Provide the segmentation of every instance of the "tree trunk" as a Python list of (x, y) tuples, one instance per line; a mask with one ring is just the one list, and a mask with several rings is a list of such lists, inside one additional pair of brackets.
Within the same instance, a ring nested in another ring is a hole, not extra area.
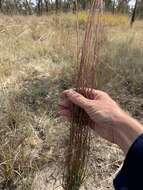
[(76, 14), (76, 7), (77, 9), (76, 5), (76, 1), (73, 1), (73, 9), (72, 9), (74, 14), (75, 12)]
[(32, 15), (32, 11), (28, 1), (26, 0), (25, 0), (26, 6), (27, 11), (28, 10), (29, 15)]
[(55, 0), (56, 12), (57, 13), (58, 12), (59, 4), (58, 0)]
[(37, 13), (39, 16), (42, 15), (43, 5), (42, 0), (38, 0), (37, 3)]
[(0, 0), (0, 11), (2, 11), (2, 0)]
[(48, 0), (44, 0), (45, 4), (45, 12), (48, 13), (49, 9), (48, 4)]
[(113, 14), (115, 14), (115, 0), (113, 0), (112, 11)]
[(134, 9), (133, 10), (132, 16), (131, 19), (130, 26), (132, 27), (135, 20), (137, 7), (138, 1), (136, 0)]

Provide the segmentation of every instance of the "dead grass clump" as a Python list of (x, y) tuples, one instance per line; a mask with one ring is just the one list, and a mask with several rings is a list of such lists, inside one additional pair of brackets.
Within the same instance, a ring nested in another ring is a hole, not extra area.
[[(34, 180), (38, 183), (39, 173), (43, 172), (45, 176), (45, 189), (51, 190), (53, 187), (49, 181), (47, 175), (42, 168), (48, 165), (49, 171), (53, 170), (52, 166), (56, 164), (57, 168), (62, 167), (63, 159), (63, 153), (65, 146), (64, 138), (67, 139), (68, 128), (62, 127), (66, 124), (60, 119), (56, 118), (56, 107), (59, 96), (59, 92), (72, 86), (75, 87), (75, 74), (77, 70), (76, 60), (77, 56), (76, 15), (71, 13), (67, 14), (52, 15), (39, 17), (33, 16), (18, 16), (10, 17), (1, 15), (0, 20), (0, 133), (1, 145), (0, 143), (1, 157), (0, 189), (6, 189), (29, 190), (36, 172), (37, 179)], [(134, 27), (130, 30), (127, 18), (120, 19), (117, 15), (106, 15), (108, 22), (105, 21), (106, 26), (107, 38), (101, 49), (100, 56), (100, 64), (96, 65), (96, 87), (107, 91), (138, 119), (142, 118), (141, 114), (143, 107), (142, 103), (143, 59), (143, 41), (142, 37), (143, 25), (141, 20), (134, 23)], [(107, 189), (112, 186), (107, 178), (110, 177), (111, 182), (113, 177), (111, 177), (118, 165), (114, 163), (120, 159), (119, 150), (95, 137), (94, 147), (91, 148), (92, 153), (90, 162), (93, 162), (90, 168), (91, 174), (87, 182), (88, 186), (82, 189)], [(78, 35), (79, 49), (82, 48), (87, 17), (87, 13), (82, 12), (78, 14), (79, 20), (79, 28)], [(44, 187), (36, 185), (35, 189), (41, 189)], [(57, 179), (51, 176), (53, 181)], [(21, 155), (26, 155), (25, 158)], [(82, 21), (80, 23), (80, 16)], [(22, 162), (24, 160), (24, 167)]]
[[(116, 14), (114, 15), (110, 13), (106, 12), (106, 14), (105, 12), (103, 16), (102, 14), (102, 19), (101, 19), (104, 25), (108, 27), (119, 26), (124, 25), (128, 25), (129, 23), (129, 19), (127, 15)], [(78, 13), (78, 17), (80, 28), (85, 28), (85, 25), (88, 19), (88, 13), (86, 11), (82, 11)], [(69, 22), (68, 23), (67, 26), (71, 27), (71, 25), (69, 23), (70, 22), (75, 23), (76, 21), (76, 15), (71, 13), (69, 13), (64, 16), (65, 20), (65, 23), (68, 19)]]
[[(17, 87), (12, 85), (11, 88), (7, 86), (0, 89), (0, 97), (2, 97), (0, 104), (0, 134), (1, 134), (0, 138), (1, 142), (0, 147), (0, 178), (1, 182), (0, 185), (0, 189), (31, 189), (32, 178), (35, 172), (41, 169), (51, 158), (49, 155), (48, 150), (43, 150), (45, 146), (49, 147), (48, 142), (52, 144), (52, 139), (48, 139), (51, 124), (46, 113), (40, 112), (37, 116), (34, 110), (30, 111), (28, 103), (27, 105), (22, 101), (21, 93), (22, 89), (20, 84), (17, 84)], [(44, 141), (48, 144), (44, 146)]]
[[(89, 154), (90, 140), (91, 136), (90, 132), (89, 125), (91, 125), (91, 121), (88, 115), (79, 107), (73, 106), (73, 115), (70, 130), (69, 142), (66, 154), (65, 171), (63, 181), (63, 186), (65, 190), (79, 190), (84, 181), (87, 174), (87, 165)], [(80, 62), (77, 75), (76, 87), (76, 91), (82, 94), (87, 98), (92, 99), (91, 94), (92, 90), (95, 86), (96, 82), (95, 77), (95, 72), (96, 66), (99, 62), (99, 54), (101, 45), (102, 27), (101, 21), (102, 7), (102, 0), (100, 1), (93, 1), (93, 3), (90, 11), (85, 34), (85, 38), (83, 44)]]
[[(27, 172), (34, 169), (33, 168), (32, 163), (30, 163), (29, 155), (27, 151), (29, 148), (25, 140), (31, 136), (32, 132), (28, 126), (28, 123), (25, 121), (28, 119), (26, 111), (22, 105), (17, 105), (12, 94), (10, 96), (6, 96), (9, 94), (5, 93), (4, 92), (5, 99), (3, 99), (2, 109), (3, 113), (1, 111), (1, 123), (0, 121), (1, 134), (0, 141), (1, 139), (0, 152), (0, 161), (1, 163), (0, 168), (0, 172), (1, 182), (0, 187), (6, 189), (12, 189), (16, 188), (18, 182), (22, 177), (26, 176)], [(27, 126), (24, 124), (27, 123)]]

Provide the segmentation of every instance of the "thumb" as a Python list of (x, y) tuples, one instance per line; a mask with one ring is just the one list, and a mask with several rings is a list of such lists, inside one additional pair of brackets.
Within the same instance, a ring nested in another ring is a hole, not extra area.
[(89, 103), (89, 100), (82, 95), (71, 89), (69, 90), (67, 90), (63, 92), (63, 95), (67, 97), (70, 101), (76, 105), (77, 105), (84, 109), (85, 108), (86, 108)]

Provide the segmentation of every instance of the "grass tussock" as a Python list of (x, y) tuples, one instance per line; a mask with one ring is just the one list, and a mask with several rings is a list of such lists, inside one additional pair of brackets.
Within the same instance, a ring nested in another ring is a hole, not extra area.
[[(126, 24), (130, 23), (129, 22), (129, 19), (127, 15), (116, 14), (114, 15), (110, 13), (104, 13), (106, 14), (102, 15), (101, 20), (106, 26), (120, 26)], [(78, 13), (78, 18), (80, 26), (81, 25), (86, 23), (88, 19), (88, 13), (86, 11), (82, 11)], [(76, 22), (77, 18), (76, 14), (69, 13), (66, 15), (66, 19), (69, 19), (71, 21)], [(65, 15), (64, 16), (65, 18)]]
[[(63, 186), (65, 190), (79, 190), (85, 179), (87, 175), (87, 165), (89, 157), (91, 134), (89, 127), (91, 125), (91, 121), (88, 115), (80, 108), (76, 106), (73, 106), (73, 113), (71, 125), (70, 127), (69, 142), (66, 154), (65, 171), (63, 181)], [(95, 88), (96, 77), (95, 72), (96, 74), (96, 65), (99, 64), (99, 58), (102, 42), (101, 44), (102, 38), (103, 28), (101, 20), (102, 14), (102, 1), (93, 1), (87, 21), (85, 35), (81, 52), (81, 56), (80, 61), (78, 66), (78, 70), (75, 83), (76, 91), (82, 94), (86, 97), (90, 99), (92, 93), (92, 89)], [(85, 89), (88, 88), (89, 90)]]
[[(5, 16), (1, 16), (0, 21), (0, 137), (1, 141), (0, 148), (0, 189), (27, 190), (33, 187), (39, 189), (47, 186), (46, 180), (40, 184), (36, 185), (38, 180), (34, 181), (35, 175), (40, 175), (44, 167), (50, 167), (52, 163), (58, 166), (63, 166), (63, 150), (66, 144), (67, 130), (62, 120), (56, 116), (57, 102), (61, 91), (72, 86), (75, 77), (76, 59), (77, 52), (76, 25), (72, 14), (43, 17), (29, 16), (28, 17), (18, 16), (9, 17)], [(141, 120), (142, 105), (143, 57), (142, 21), (137, 21), (131, 30), (127, 22), (122, 25), (117, 21), (118, 24), (108, 24), (105, 28), (106, 38), (104, 39), (105, 43), (101, 50), (101, 64), (97, 66), (96, 75), (97, 79), (96, 84), (97, 88), (106, 90), (117, 100), (121, 103), (123, 107), (129, 111), (135, 116)], [(88, 189), (92, 189), (89, 183), (95, 188), (103, 189), (103, 186), (106, 188), (109, 184), (108, 180), (103, 184), (105, 177), (113, 174), (118, 166), (116, 163), (122, 159), (117, 148), (110, 145), (104, 144), (97, 138), (95, 144), (97, 152), (92, 146), (91, 167), (92, 174), (89, 179)], [(84, 23), (79, 26), (79, 47), (82, 47), (85, 26)], [(48, 185), (49, 190), (54, 187), (48, 181)], [(95, 155), (97, 159), (96, 164), (94, 159)], [(54, 178), (48, 178), (53, 180)]]

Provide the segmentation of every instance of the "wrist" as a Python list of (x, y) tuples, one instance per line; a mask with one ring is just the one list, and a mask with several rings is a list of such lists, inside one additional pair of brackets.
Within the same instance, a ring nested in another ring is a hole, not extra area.
[(139, 135), (143, 133), (143, 126), (135, 119), (130, 116), (126, 113), (125, 112), (118, 122), (117, 133), (116, 144), (118, 144), (124, 152), (126, 154), (128, 151), (130, 147), (135, 140)]

